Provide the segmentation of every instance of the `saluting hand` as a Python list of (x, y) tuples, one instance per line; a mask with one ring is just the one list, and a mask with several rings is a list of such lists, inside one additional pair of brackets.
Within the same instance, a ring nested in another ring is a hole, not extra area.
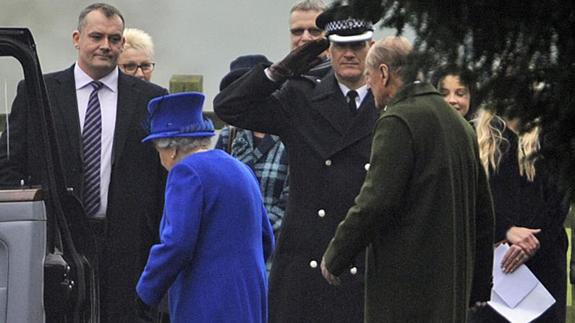
[(313, 67), (319, 64), (323, 60), (318, 56), (322, 53), (329, 47), (329, 40), (322, 38), (315, 40), (305, 43), (305, 44), (294, 49), (281, 61), (273, 64), (269, 67), (269, 71), (273, 80), (279, 82), (284, 81), (289, 78), (298, 76), (304, 73)]

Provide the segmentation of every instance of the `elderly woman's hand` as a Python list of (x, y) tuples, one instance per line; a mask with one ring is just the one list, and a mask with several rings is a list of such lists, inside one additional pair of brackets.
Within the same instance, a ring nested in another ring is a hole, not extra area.
[(539, 233), (542, 229), (532, 229), (523, 227), (519, 227), (513, 226), (507, 231), (506, 236), (507, 241), (511, 244), (519, 247), (530, 257), (534, 255), (540, 247), (540, 243), (535, 234)]

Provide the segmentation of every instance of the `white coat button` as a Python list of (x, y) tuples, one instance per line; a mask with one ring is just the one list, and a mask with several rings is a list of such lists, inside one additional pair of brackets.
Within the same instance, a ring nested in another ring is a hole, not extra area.
[(353, 275), (357, 274), (357, 267), (354, 267), (350, 268), (350, 273)]
[(364, 168), (367, 172), (370, 168), (370, 163), (366, 163), (364, 166)]
[(332, 161), (328, 159), (328, 160), (325, 161), (325, 165), (327, 166), (331, 166), (332, 165)]
[(321, 209), (317, 211), (318, 215), (318, 216), (322, 218), (325, 217), (326, 213), (325, 210)]
[(313, 260), (311, 260), (309, 264), (310, 267), (313, 268), (317, 268), (318, 264), (317, 261)]

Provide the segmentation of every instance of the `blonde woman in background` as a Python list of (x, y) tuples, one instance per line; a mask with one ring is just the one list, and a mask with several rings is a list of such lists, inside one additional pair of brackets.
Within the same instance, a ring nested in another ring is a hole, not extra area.
[(151, 36), (142, 30), (134, 28), (126, 28), (123, 34), (125, 41), (122, 52), (118, 60), (118, 64), (122, 72), (139, 78), (146, 81), (150, 81), (155, 66), (154, 57), (154, 47)]
[(518, 118), (502, 118), (482, 108), (476, 121), (476, 127), (479, 144), (481, 161), (488, 174), (492, 192), (496, 217), (495, 241), (504, 241), (510, 243), (510, 248), (500, 264), (504, 272), (514, 272), (522, 263), (526, 265), (536, 276), (556, 299), (556, 303), (534, 322), (549, 322), (558, 323), (565, 322), (566, 284), (566, 263), (567, 237), (563, 226), (568, 210), (568, 204), (546, 172), (542, 164), (543, 160), (536, 155), (544, 143), (541, 128), (536, 123), (530, 132), (520, 135), (521, 122)]

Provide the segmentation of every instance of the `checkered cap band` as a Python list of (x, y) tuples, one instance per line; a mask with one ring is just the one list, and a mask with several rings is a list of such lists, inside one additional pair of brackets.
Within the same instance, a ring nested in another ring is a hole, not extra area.
[(362, 33), (366, 31), (373, 31), (373, 27), (370, 22), (349, 17), (344, 20), (340, 20), (332, 21), (326, 24), (325, 29), (327, 35), (333, 34), (346, 35), (353, 35)]

